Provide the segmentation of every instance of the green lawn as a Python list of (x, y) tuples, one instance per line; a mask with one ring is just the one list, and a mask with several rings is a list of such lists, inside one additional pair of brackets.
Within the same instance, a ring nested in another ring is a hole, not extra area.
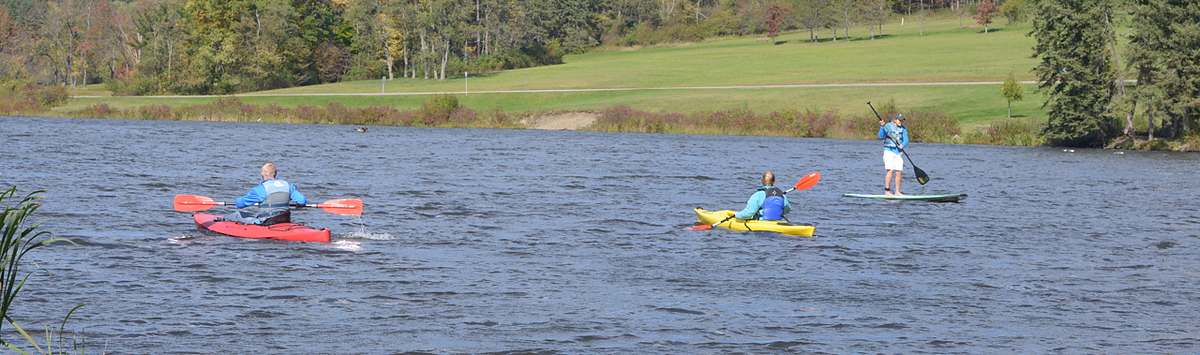
[[(462, 104), (481, 110), (499, 108), (507, 112), (530, 111), (599, 110), (620, 105), (651, 111), (694, 112), (748, 107), (761, 113), (787, 108), (836, 110), (853, 115), (871, 114), (866, 101), (881, 103), (893, 98), (900, 109), (937, 109), (959, 119), (965, 129), (1006, 116), (1006, 102), (998, 85), (942, 86), (893, 86), (743, 89), (650, 89), (729, 86), (972, 82), (1001, 82), (1012, 72), (1021, 81), (1035, 80), (1030, 71), (1037, 63), (1030, 57), (1035, 40), (1025, 35), (1031, 30), (1028, 24), (1010, 26), (994, 25), (986, 35), (981, 28), (960, 28), (958, 19), (927, 20), (922, 31), (917, 21), (909, 17), (901, 27), (898, 20), (883, 27), (883, 35), (871, 41), (865, 27), (852, 28), (853, 41), (829, 42), (830, 31), (821, 31), (822, 42), (810, 43), (808, 31), (784, 33), (774, 43), (757, 41), (756, 37), (717, 39), (699, 43), (657, 46), (635, 49), (614, 49), (564, 57), (565, 64), (471, 75), (468, 81), (460, 72), (446, 80), (398, 79), (386, 83), (386, 93), (423, 95), (352, 96), (272, 96), (280, 94), (320, 94), (381, 93), (381, 80), (370, 80), (267, 91), (244, 95), (243, 102), (287, 106), (336, 102), (353, 107), (377, 104), (408, 108), (420, 107), (431, 91), (457, 93)], [(162, 98), (104, 97), (79, 99), (59, 110), (73, 110), (103, 101), (117, 108), (151, 104), (177, 105), (209, 101), (213, 98)], [(1035, 85), (1026, 85), (1026, 99), (1013, 104), (1015, 117), (1045, 121), (1041, 95), (1032, 94)], [(565, 89), (642, 89), (625, 91), (485, 93), (481, 91), (556, 90)], [(470, 95), (461, 95), (469, 84)]]

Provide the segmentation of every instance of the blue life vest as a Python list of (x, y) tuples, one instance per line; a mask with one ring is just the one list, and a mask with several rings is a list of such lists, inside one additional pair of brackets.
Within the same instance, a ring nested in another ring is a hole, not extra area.
[(887, 135), (892, 138), (887, 138), (883, 139), (885, 148), (890, 148), (894, 151), (898, 152), (899, 147), (898, 147), (897, 143), (901, 138), (901, 134), (903, 133), (904, 127), (898, 127), (893, 124), (889, 122), (885, 126), (885, 130), (887, 131)]
[(783, 190), (773, 187), (768, 188), (759, 188), (760, 191), (764, 191), (766, 195), (761, 211), (761, 220), (769, 220), (774, 221), (779, 220), (783, 220), (783, 207), (785, 203)]
[(265, 188), (266, 196), (263, 201), (259, 204), (259, 213), (255, 216), (261, 221), (265, 221), (269, 218), (289, 212), (290, 197), (291, 185), (286, 181), (279, 179), (272, 179), (263, 183), (263, 187)]

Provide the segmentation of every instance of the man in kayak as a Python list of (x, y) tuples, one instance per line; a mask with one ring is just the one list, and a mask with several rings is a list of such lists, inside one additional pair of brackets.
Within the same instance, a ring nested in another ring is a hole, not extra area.
[[(892, 122), (879, 121), (881, 126), (878, 132), (878, 138), (884, 141), (884, 152), (883, 157), (885, 165), (885, 195), (892, 195), (901, 196), (900, 190), (903, 167), (903, 159), (901, 153), (902, 149), (909, 143), (908, 131), (902, 122), (906, 119), (898, 113), (893, 116)], [(895, 182), (895, 189), (891, 189), (893, 179)]]
[(277, 173), (275, 164), (268, 162), (262, 165), (260, 173), (262, 180), (259, 185), (251, 189), (246, 195), (235, 200), (236, 206), (241, 210), (224, 218), (225, 220), (240, 222), (248, 224), (270, 224), (290, 222), (290, 215), (289, 204), (293, 203), (300, 207), (304, 207), (306, 203), (306, 197), (297, 191), (295, 186), (281, 179), (276, 178)]
[(783, 191), (773, 186), (775, 182), (775, 177), (772, 172), (767, 172), (762, 175), (761, 181), (763, 186), (758, 188), (756, 192), (749, 199), (745, 208), (741, 211), (735, 214), (735, 218), (746, 220), (755, 220), (780, 221), (785, 220), (784, 215), (790, 212), (790, 205)]

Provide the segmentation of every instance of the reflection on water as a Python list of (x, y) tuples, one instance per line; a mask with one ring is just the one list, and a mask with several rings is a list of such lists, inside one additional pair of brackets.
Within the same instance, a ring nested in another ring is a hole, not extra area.
[[(909, 172), (903, 187), (908, 194), (967, 193), (972, 197), (961, 203), (892, 203), (840, 197), (844, 193), (874, 193), (883, 185), (879, 142), (783, 138), (378, 127), (361, 134), (349, 126), (19, 118), (0, 118), (5, 135), (0, 153), (0, 184), (48, 191), (40, 214), (44, 229), (77, 242), (40, 249), (25, 259), (51, 272), (31, 275), (11, 315), (26, 328), (57, 324), (71, 307), (86, 302), (67, 324), (86, 331), (88, 344), (113, 354), (258, 352), (263, 353), (781, 353), (1186, 353), (1198, 346), (1195, 248), (1199, 242), (1195, 154), (916, 144), (907, 150), (933, 180), (920, 186)], [(267, 159), (279, 165), (281, 175), (311, 199), (361, 198), (366, 206), (361, 219), (305, 209), (292, 218), (334, 232), (331, 243), (299, 243), (232, 238), (196, 230), (188, 214), (170, 209), (174, 194), (198, 194), (230, 202), (255, 183), (258, 166)], [(739, 209), (765, 170), (788, 182), (818, 170), (823, 178), (813, 189), (790, 193), (792, 221), (817, 223), (816, 239), (724, 230), (688, 231), (695, 223), (692, 208)]]

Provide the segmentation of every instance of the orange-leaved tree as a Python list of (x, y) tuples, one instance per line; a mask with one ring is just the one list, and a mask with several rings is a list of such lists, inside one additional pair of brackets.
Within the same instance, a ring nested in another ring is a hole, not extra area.
[(992, 0), (989, 0), (979, 3), (976, 13), (977, 14), (972, 17), (977, 20), (980, 25), (984, 26), (986, 34), (988, 31), (988, 24), (992, 23), (991, 19), (996, 17), (999, 13), (999, 9)]
[(790, 16), (789, 14), (793, 11), (791, 7), (785, 4), (780, 4), (776, 3), (769, 6), (767, 10), (768, 14), (767, 25), (768, 23), (768, 35), (774, 43), (774, 40), (779, 34), (785, 25), (789, 22)]

